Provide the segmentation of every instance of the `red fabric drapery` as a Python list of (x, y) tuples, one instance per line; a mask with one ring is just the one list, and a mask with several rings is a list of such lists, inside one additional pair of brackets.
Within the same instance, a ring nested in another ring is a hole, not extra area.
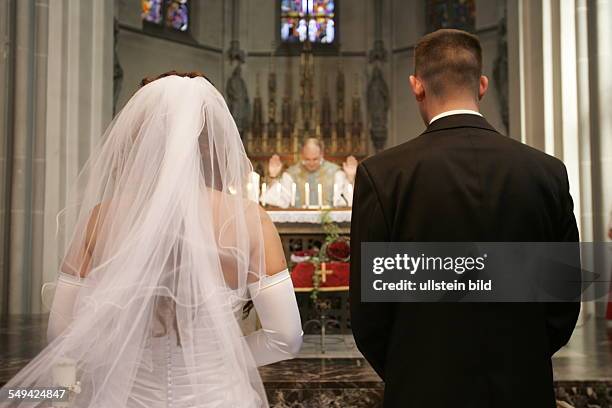
[[(326, 262), (326, 274), (325, 281), (321, 279), (319, 287), (337, 287), (348, 286), (349, 282), (349, 262)], [(302, 262), (295, 265), (291, 273), (292, 280), (295, 288), (309, 288), (313, 287), (312, 277), (314, 272), (314, 265), (310, 262)]]

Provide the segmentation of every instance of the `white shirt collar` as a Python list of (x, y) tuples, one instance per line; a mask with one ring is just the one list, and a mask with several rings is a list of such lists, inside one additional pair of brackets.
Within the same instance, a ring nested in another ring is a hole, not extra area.
[(476, 111), (472, 110), (450, 110), (452, 111), (447, 111), (439, 114), (432, 118), (429, 123), (430, 125), (435, 121), (441, 118), (448, 116), (460, 114), (468, 114), (475, 115), (483, 117), (484, 116), (480, 113)]

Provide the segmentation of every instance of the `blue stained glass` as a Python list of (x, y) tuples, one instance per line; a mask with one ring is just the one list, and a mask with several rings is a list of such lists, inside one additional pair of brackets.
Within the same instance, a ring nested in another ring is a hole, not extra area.
[(187, 31), (189, 24), (189, 8), (186, 0), (167, 0), (166, 17), (166, 25), (179, 31)]
[(282, 0), (281, 5), (281, 13), (284, 15), (291, 14), (298, 15), (302, 13), (303, 12), (302, 7), (302, 0)]
[(335, 11), (335, 4), (334, 0), (281, 0), (281, 40), (284, 42), (295, 43), (304, 42), (307, 38), (310, 42), (317, 43), (333, 43), (336, 36)]
[(142, 19), (149, 22), (157, 24), (161, 23), (162, 19), (162, 0), (141, 0), (141, 7), (142, 11), (141, 13)]
[(335, 5), (333, 0), (313, 0), (312, 10), (312, 14), (318, 17), (333, 17), (335, 10)]

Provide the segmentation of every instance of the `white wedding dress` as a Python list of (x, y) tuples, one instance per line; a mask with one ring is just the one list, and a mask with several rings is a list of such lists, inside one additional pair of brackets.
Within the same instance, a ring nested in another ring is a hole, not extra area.
[[(149, 338), (145, 346), (143, 359), (139, 365), (127, 406), (132, 407), (167, 408), (174, 407), (183, 408), (198, 406), (193, 389), (198, 388), (210, 398), (206, 406), (215, 407), (233, 406), (249, 408), (263, 406), (262, 402), (254, 389), (251, 396), (245, 394), (250, 392), (251, 387), (249, 383), (234, 376), (230, 367), (225, 365), (219, 348), (207, 333), (205, 327), (194, 331), (194, 336), (200, 336), (203, 340), (195, 343), (195, 360), (191, 363), (186, 363), (175, 331), (163, 336)], [(242, 401), (235, 401), (236, 394), (242, 396)]]
[[(173, 407), (178, 408), (199, 406), (194, 401), (193, 387), (199, 388), (215, 402), (207, 406), (259, 407), (264, 405), (254, 389), (252, 395), (241, 401), (233, 401), (236, 395), (244, 395), (243, 390), (250, 390), (250, 384), (237, 378), (229, 367), (225, 365), (219, 348), (208, 333), (204, 325), (194, 331), (195, 336), (204, 340), (196, 343), (195, 361), (188, 367), (178, 344), (179, 340), (175, 332), (159, 337), (151, 337), (145, 348), (145, 356), (138, 370), (128, 406), (133, 407), (165, 408)], [(257, 299), (256, 311), (268, 322), (264, 330), (245, 338), (260, 365), (266, 364), (293, 357), (301, 345), (301, 333), (299, 318), (293, 304), (295, 298), (289, 274), (286, 270), (266, 280), (266, 286)]]
[[(54, 401), (52, 407), (135, 407), (159, 408), (214, 407), (257, 408), (269, 406), (257, 367), (295, 356), (301, 345), (301, 324), (293, 287), (276, 230), (264, 210), (247, 198), (249, 176), (252, 170), (234, 122), (221, 95), (206, 79), (169, 76), (149, 83), (137, 91), (109, 127), (100, 146), (86, 164), (61, 220), (66, 244), (50, 312), (47, 347), (2, 388), (63, 386), (70, 388), (70, 401)], [(244, 336), (238, 323), (244, 303), (251, 299), (263, 328)], [(48, 407), (49, 401), (17, 401), (9, 406)]]
[[(260, 407), (266, 405), (251, 384), (238, 376), (224, 361), (222, 349), (215, 338), (208, 331), (209, 326), (204, 318), (193, 332), (195, 338), (200, 340), (195, 342), (194, 360), (186, 363), (176, 331), (172, 330), (164, 334), (147, 337), (126, 407), (170, 408), (207, 407)], [(243, 338), (259, 366), (294, 357), (300, 347), (302, 332), (292, 284), (288, 269), (274, 275), (265, 277), (261, 283), (251, 285), (251, 290), (260, 292), (254, 299), (254, 306), (263, 325), (262, 329)], [(56, 295), (49, 324), (48, 337), (51, 341), (62, 333), (72, 319), (75, 298), (81, 284), (70, 275), (60, 272), (56, 291), (61, 295)], [(197, 404), (194, 389), (200, 391), (207, 396), (206, 405)], [(235, 320), (229, 318), (227, 322), (227, 329), (235, 332), (236, 336), (241, 336), (235, 329)], [(169, 327), (171, 323), (166, 315), (161, 323)], [(111, 395), (106, 404), (115, 404)]]

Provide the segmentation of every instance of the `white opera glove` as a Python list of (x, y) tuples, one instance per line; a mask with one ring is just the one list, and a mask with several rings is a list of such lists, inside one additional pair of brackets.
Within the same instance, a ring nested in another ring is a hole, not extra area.
[[(55, 294), (51, 308), (48, 325), (47, 336), (48, 343), (52, 341), (60, 335), (71, 323), (74, 317), (74, 306), (79, 291), (83, 285), (80, 279), (68, 274), (60, 272), (58, 277)], [(52, 369), (53, 386), (66, 387), (70, 393), (69, 399), (65, 401), (53, 401), (51, 405), (55, 408), (64, 408), (71, 407), (74, 395), (81, 392), (80, 382), (76, 378), (77, 372), (76, 367), (77, 363), (74, 359), (66, 357), (60, 357)]]
[(301, 320), (293, 286), (288, 269), (274, 275), (264, 277), (260, 281), (249, 285), (249, 290), (253, 299), (253, 303), (261, 322), (262, 328), (245, 337), (247, 343), (258, 367), (279, 361), (294, 358), (301, 348), (303, 331), (301, 325)]
[(74, 307), (77, 295), (80, 289), (83, 285), (79, 278), (73, 276), (65, 273), (60, 272), (58, 278), (54, 297), (49, 317), (47, 336), (48, 343), (60, 335), (70, 324), (73, 320)]

